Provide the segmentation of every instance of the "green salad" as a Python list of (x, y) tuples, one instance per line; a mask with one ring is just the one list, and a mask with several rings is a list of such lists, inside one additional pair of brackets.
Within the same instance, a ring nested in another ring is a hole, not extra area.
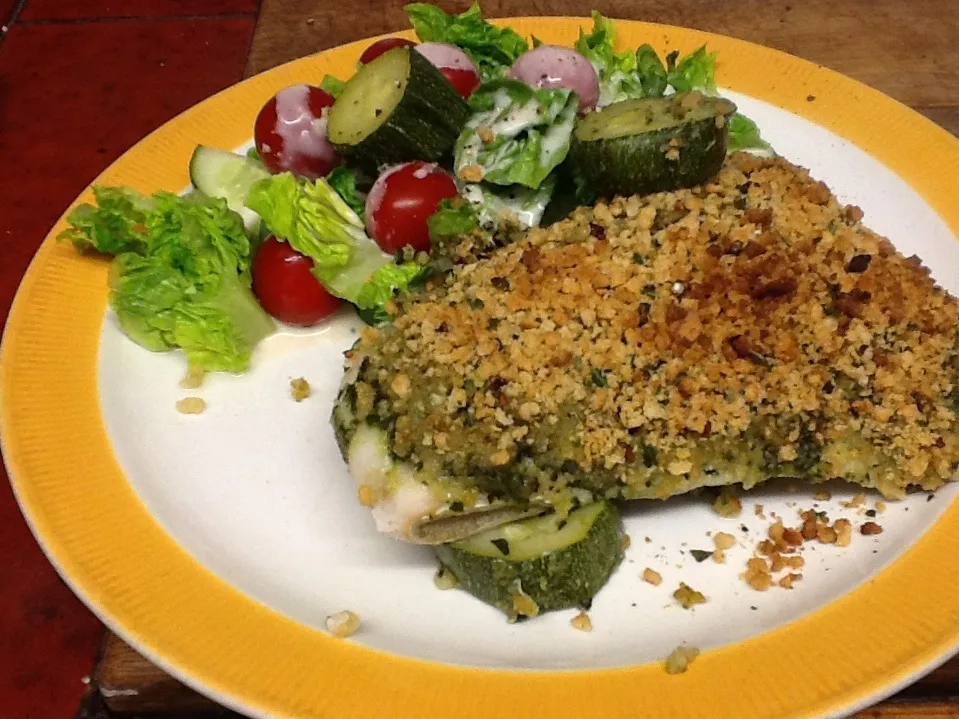
[(715, 54), (702, 47), (660, 55), (649, 45), (618, 47), (615, 23), (596, 12), (571, 47), (552, 46), (485, 21), (478, 6), (454, 16), (431, 4), (413, 3), (405, 8), (419, 42), (393, 37), (374, 42), (361, 54), (352, 77), (326, 76), (319, 85), (299, 84), (280, 90), (252, 120), (254, 146), (245, 154), (198, 146), (189, 165), (192, 188), (181, 196), (162, 191), (149, 196), (128, 188), (96, 187), (93, 202), (74, 209), (63, 237), (82, 251), (111, 255), (110, 304), (124, 333), (151, 351), (182, 350), (191, 371), (247, 372), (255, 346), (282, 325), (313, 327), (351, 304), (368, 323), (389, 322), (392, 297), (414, 289), (444, 266), (436, 257), (451, 240), (469, 233), (494, 233), (504, 223), (529, 227), (562, 219), (576, 206), (595, 202), (598, 195), (638, 194), (699, 184), (714, 174), (727, 151), (773, 152), (754, 123), (717, 95)]

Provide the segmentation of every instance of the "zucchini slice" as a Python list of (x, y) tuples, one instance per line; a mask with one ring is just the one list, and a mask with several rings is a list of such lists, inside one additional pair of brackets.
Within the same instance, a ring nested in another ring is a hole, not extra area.
[(440, 563), (456, 577), (461, 587), (478, 598), (500, 609), (512, 618), (535, 615), (541, 612), (586, 605), (607, 581), (623, 557), (623, 535), (619, 513), (611, 502), (601, 501), (584, 506), (571, 512), (565, 520), (554, 514), (513, 522), (454, 543), (434, 547)]
[(623, 195), (646, 194), (702, 184), (719, 170), (726, 156), (729, 119), (737, 108), (731, 101), (694, 92), (659, 98), (626, 100), (587, 115), (577, 123), (570, 152), (570, 159), (600, 195)]
[(389, 51), (362, 67), (347, 83), (330, 111), (328, 127), (328, 138), (335, 148), (351, 162), (373, 172), (384, 166), (412, 160), (438, 161), (451, 150), (469, 115), (469, 106), (441, 73), (419, 53), (402, 46)]
[(253, 183), (270, 176), (268, 169), (258, 160), (220, 149), (202, 145), (198, 145), (195, 149), (189, 164), (190, 179), (195, 188), (206, 195), (225, 199), (229, 208), (241, 215), (248, 232), (255, 235), (260, 225), (260, 217), (244, 205)]

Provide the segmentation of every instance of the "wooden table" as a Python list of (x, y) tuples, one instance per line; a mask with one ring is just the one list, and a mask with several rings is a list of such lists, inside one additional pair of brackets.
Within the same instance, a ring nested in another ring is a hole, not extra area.
[[(741, 38), (793, 53), (863, 81), (919, 111), (959, 136), (959, 0), (680, 0), (594, 0), (588, 4), (566, 0), (484, 0), (486, 16), (549, 15), (585, 15), (592, 6), (608, 16), (686, 26)], [(313, 0), (264, 0), (245, 68), (248, 76), (295, 58), (358, 39), (408, 27), (399, 0), (352, 0), (342, 3)], [(181, 719), (234, 716), (159, 671), (113, 635), (107, 635), (82, 716), (87, 719), (149, 715)], [(864, 719), (959, 719), (959, 658), (884, 703), (857, 715)], [(462, 11), (469, 5), (466, 0), (442, 3), (448, 11)]]

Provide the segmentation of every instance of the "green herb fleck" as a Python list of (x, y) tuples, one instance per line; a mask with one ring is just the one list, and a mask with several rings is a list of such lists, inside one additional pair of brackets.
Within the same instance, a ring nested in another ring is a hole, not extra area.
[(644, 464), (647, 468), (651, 468), (657, 465), (658, 455), (658, 451), (654, 446), (643, 444), (642, 451)]
[(597, 368), (592, 370), (590, 377), (590, 380), (593, 385), (597, 387), (607, 387), (608, 381), (605, 371)]
[(694, 549), (689, 552), (699, 564), (709, 558), (713, 552), (705, 550)]

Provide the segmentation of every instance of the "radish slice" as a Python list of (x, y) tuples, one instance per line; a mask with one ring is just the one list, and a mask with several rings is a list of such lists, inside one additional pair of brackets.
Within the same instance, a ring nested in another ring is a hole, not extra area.
[(579, 100), (579, 111), (583, 112), (595, 108), (599, 95), (599, 83), (597, 74), (592, 64), (581, 54), (568, 48), (547, 45), (543, 45), (521, 55), (513, 64), (508, 75), (535, 88), (567, 88), (577, 93)]
[(466, 70), (478, 74), (478, 70), (476, 66), (465, 52), (457, 46), (451, 44), (435, 42), (427, 42), (415, 45), (415, 50), (428, 60), (439, 69), (447, 69)]

